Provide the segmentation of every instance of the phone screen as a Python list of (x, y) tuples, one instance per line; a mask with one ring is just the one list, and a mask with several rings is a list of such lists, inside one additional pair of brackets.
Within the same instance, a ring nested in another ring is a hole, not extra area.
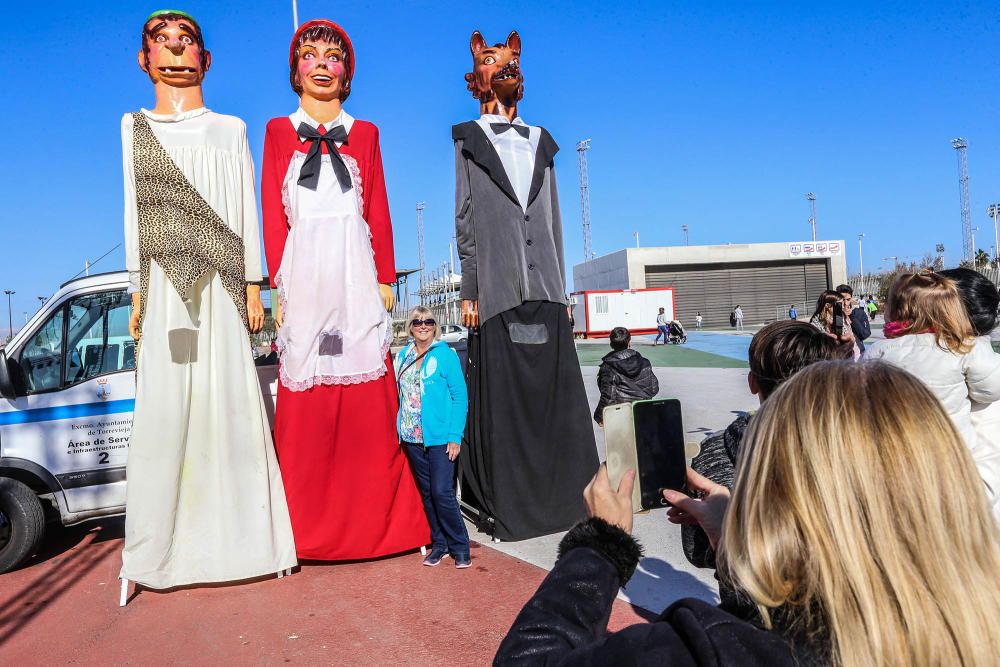
[(839, 336), (843, 335), (844, 331), (844, 323), (845, 323), (843, 306), (839, 303), (835, 303), (833, 307), (833, 323), (834, 333)]
[(684, 488), (686, 477), (686, 465), (684, 447), (684, 435), (680, 402), (676, 399), (655, 399), (648, 401), (640, 401), (633, 404), (637, 456), (642, 508), (649, 509), (667, 505), (660, 491), (665, 488), (680, 490)]

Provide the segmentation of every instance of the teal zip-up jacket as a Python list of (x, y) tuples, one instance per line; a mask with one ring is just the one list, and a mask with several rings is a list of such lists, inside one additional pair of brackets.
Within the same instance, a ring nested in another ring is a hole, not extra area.
[[(468, 410), (468, 395), (463, 371), (457, 353), (441, 340), (432, 344), (423, 360), (420, 370), (421, 398), (421, 424), (425, 446), (445, 445), (450, 442), (461, 444)], [(395, 356), (394, 367), (397, 377), (406, 356), (413, 347), (411, 342)], [(410, 368), (407, 373), (414, 373), (416, 368)], [(397, 432), (399, 428), (399, 419), (397, 415)]]

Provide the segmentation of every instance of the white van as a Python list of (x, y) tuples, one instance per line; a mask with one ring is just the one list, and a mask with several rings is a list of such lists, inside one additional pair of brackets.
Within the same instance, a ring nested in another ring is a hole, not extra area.
[[(124, 513), (125, 498), (125, 469), (135, 396), (135, 344), (128, 331), (131, 302), (126, 271), (79, 278), (65, 283), (0, 353), (0, 574), (16, 567), (36, 552), (48, 522), (70, 525), (94, 518)], [(272, 421), (276, 367), (258, 369)]]

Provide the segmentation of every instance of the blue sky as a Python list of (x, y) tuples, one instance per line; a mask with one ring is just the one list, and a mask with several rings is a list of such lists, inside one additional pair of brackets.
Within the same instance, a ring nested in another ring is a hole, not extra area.
[[(428, 265), (446, 260), (453, 229), (454, 160), (449, 127), (479, 113), (462, 80), (471, 63), (467, 43), (472, 30), (479, 28), (492, 43), (516, 28), (522, 36), (526, 94), (519, 110), (527, 122), (546, 126), (563, 148), (557, 157), (568, 265), (583, 260), (575, 141), (592, 136), (589, 162), (594, 249), (601, 255), (633, 244), (637, 230), (644, 246), (683, 243), (680, 225), (689, 225), (691, 244), (803, 240), (809, 237), (807, 191), (817, 193), (820, 237), (847, 239), (849, 270), (857, 271), (857, 233), (865, 232), (865, 270), (876, 269), (887, 255), (920, 257), (942, 241), (950, 263), (960, 255), (961, 237), (956, 159), (949, 139), (968, 138), (973, 221), (981, 227), (977, 245), (988, 250), (994, 233), (985, 206), (1000, 199), (1000, 7), (994, 2), (791, 3), (680, 2), (330, 3), (300, 0), (300, 19), (326, 16), (346, 26), (359, 59), (348, 111), (380, 126), (399, 268), (417, 266), (414, 203), (424, 200)], [(5, 123), (0, 169), (4, 255), (0, 270), (0, 289), (14, 289), (15, 324), (37, 307), (38, 300), (121, 240), (122, 196), (119, 126), (121, 113), (153, 104), (152, 88), (134, 61), (143, 17), (158, 6), (132, 2), (22, 3), (0, 23)], [(178, 4), (200, 20), (215, 61), (206, 83), (207, 106), (245, 119), (258, 168), (265, 122), (296, 108), (287, 78), (287, 49), (292, 30), (290, 2), (196, 1)], [(125, 255), (118, 249), (94, 268), (105, 271), (122, 268)]]

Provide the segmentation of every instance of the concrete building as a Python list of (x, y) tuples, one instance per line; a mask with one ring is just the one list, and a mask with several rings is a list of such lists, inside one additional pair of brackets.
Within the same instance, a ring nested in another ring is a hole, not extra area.
[(757, 324), (787, 317), (788, 306), (794, 304), (803, 319), (811, 315), (820, 292), (847, 281), (845, 245), (843, 240), (830, 241), (635, 248), (628, 248), (573, 266), (573, 291), (675, 287), (676, 316), (686, 327), (693, 327), (696, 313), (701, 312), (706, 327), (729, 326), (729, 314), (737, 304), (743, 308), (746, 324)]

